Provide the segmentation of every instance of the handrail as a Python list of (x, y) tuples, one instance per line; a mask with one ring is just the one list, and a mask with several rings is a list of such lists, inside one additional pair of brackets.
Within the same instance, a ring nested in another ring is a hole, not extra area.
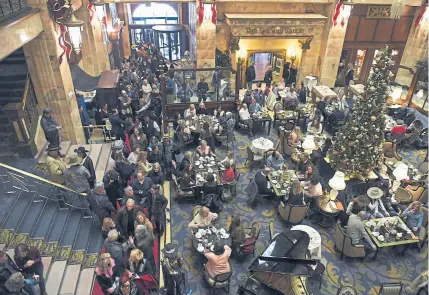
[(29, 74), (27, 74), (25, 86), (23, 96), (22, 105), (22, 109), (24, 110), (27, 100), (28, 94), (30, 83), (30, 78)]
[(48, 184), (53, 185), (62, 189), (78, 194), (82, 196), (86, 196), (87, 195), (83, 193), (79, 193), (63, 185), (56, 183), (33, 174), (19, 169), (0, 162), (0, 167), (2, 167), (19, 173), (24, 175), (38, 180)]

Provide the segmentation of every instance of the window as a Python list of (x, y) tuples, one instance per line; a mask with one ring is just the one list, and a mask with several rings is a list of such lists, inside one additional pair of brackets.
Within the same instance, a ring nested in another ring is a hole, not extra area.
[(160, 24), (178, 24), (178, 14), (176, 10), (171, 6), (167, 4), (163, 3), (149, 3), (149, 5), (143, 4), (137, 7), (134, 11), (132, 15), (132, 20), (133, 24), (153, 25)]

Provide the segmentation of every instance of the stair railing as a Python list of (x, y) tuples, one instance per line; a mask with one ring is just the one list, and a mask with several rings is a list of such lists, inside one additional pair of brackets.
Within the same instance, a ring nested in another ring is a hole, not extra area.
[(73, 208), (79, 210), (83, 217), (87, 217), (92, 216), (86, 197), (86, 193), (79, 193), (63, 185), (56, 183), (33, 174), (2, 163), (0, 163), (0, 179), (5, 193), (14, 195), (22, 191), (29, 192), (34, 192), (38, 194), (40, 198), (46, 198), (44, 199), (55, 201), (59, 208)]

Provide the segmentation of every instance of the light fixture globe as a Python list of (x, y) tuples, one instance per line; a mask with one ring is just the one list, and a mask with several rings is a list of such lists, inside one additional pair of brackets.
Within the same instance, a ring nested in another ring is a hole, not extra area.
[(84, 22), (76, 17), (74, 13), (72, 13), (70, 17), (67, 19), (61, 22), (61, 24), (62, 24), (68, 28), (69, 36), (70, 36), (70, 40), (74, 50), (78, 53), (81, 51), (82, 37), (82, 33), (81, 33)]

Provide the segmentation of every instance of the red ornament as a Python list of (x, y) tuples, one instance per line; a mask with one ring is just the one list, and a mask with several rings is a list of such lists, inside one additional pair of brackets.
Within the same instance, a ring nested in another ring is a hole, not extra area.
[(90, 22), (91, 22), (94, 16), (94, 11), (92, 3), (89, 1), (88, 2), (87, 9), (89, 10), (90, 14), (89, 19), (90, 17)]
[(204, 17), (204, 8), (202, 0), (199, 0), (199, 4), (198, 19), (198, 23), (201, 24), (202, 24)]
[(216, 7), (216, 0), (213, 0), (212, 7), (211, 5), (212, 17), (212, 23), (216, 25), (216, 18), (217, 14)]
[(341, 8), (343, 4), (342, 2), (338, 2), (336, 5), (335, 12), (333, 16), (333, 26), (336, 26), (337, 22), (337, 19), (340, 13)]
[[(418, 26), (420, 24), (421, 20), (423, 17), (426, 11), (427, 7), (428, 6), (424, 6), (421, 10), (414, 24), (416, 26)], [(427, 4), (427, 1), (426, 2)]]

